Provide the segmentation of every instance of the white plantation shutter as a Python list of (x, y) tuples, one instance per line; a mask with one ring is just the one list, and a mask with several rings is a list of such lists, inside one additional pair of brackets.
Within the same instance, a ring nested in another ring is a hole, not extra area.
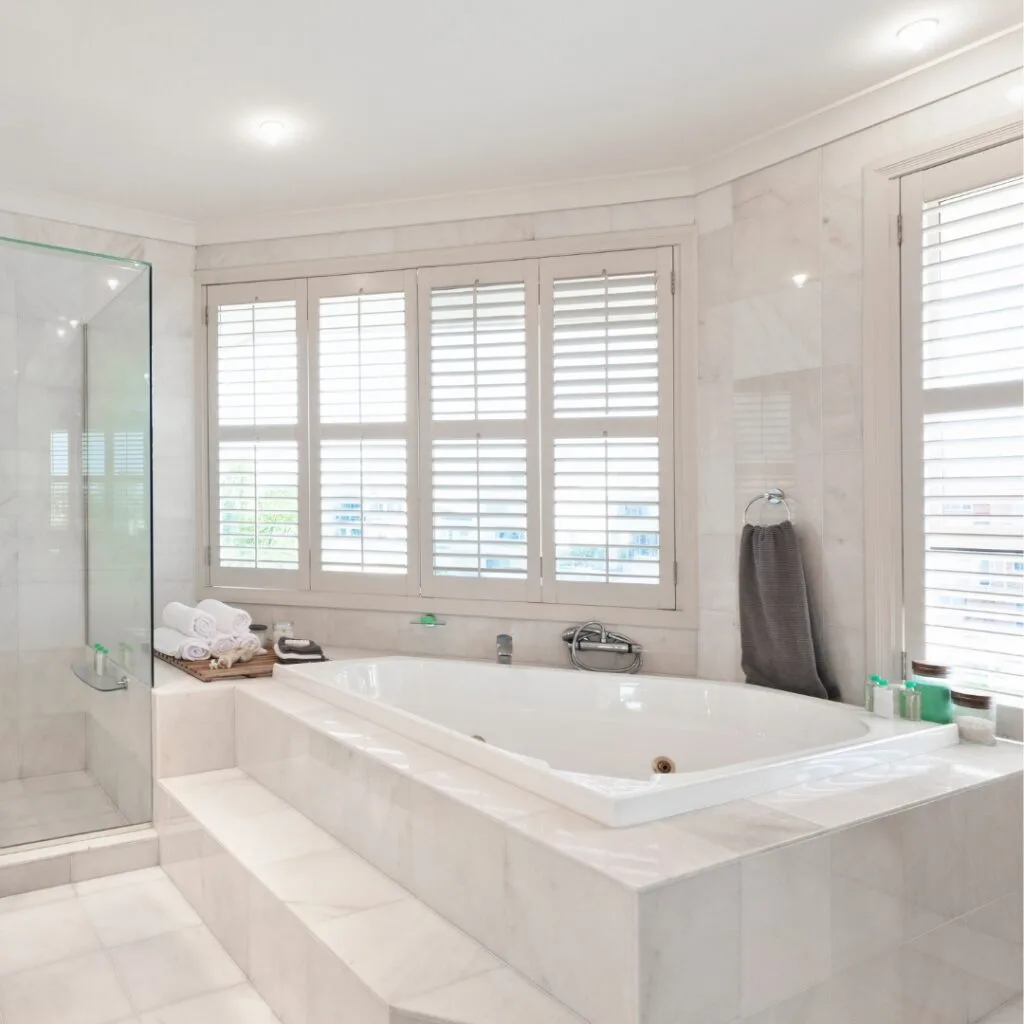
[(414, 376), (416, 363), (414, 346), (415, 274), (400, 272), (324, 279), (310, 282), (309, 305), (312, 380), (311, 443), (317, 462), (312, 474), (314, 588), (381, 593), (415, 592), (415, 576), (409, 573), (413, 550), (410, 523), (416, 399)]
[(422, 507), (422, 593), (430, 595), (476, 596), (525, 600), (539, 596), (539, 532), (535, 525), (539, 496), (536, 484), (536, 262), (523, 261), (419, 272), (421, 340), (421, 474), (428, 497)]
[(1024, 693), (1024, 298), (1024, 183), (1019, 146), (1015, 144), (913, 176), (903, 182), (904, 235), (905, 515), (907, 642), (912, 657), (954, 666), (959, 683)]
[(671, 249), (543, 260), (541, 268), (542, 385), (546, 546), (544, 600), (631, 606), (675, 607), (673, 476)]
[(306, 476), (306, 446), (302, 429), (305, 415), (305, 282), (275, 282), (266, 284), (210, 288), (208, 296), (208, 333), (211, 390), (210, 413), (211, 582), (216, 585), (259, 586), (295, 588), (305, 586), (308, 579), (305, 520), (302, 507)]

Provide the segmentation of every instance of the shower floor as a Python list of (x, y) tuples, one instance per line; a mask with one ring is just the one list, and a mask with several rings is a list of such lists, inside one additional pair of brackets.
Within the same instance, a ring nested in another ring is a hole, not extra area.
[(4, 782), (0, 783), (0, 848), (52, 839), (123, 826), (127, 821), (92, 775), (86, 771), (72, 772)]

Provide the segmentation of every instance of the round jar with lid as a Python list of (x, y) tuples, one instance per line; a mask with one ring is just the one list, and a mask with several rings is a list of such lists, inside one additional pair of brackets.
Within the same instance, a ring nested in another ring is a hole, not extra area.
[(994, 697), (991, 693), (952, 690), (951, 695), (953, 719), (958, 728), (959, 736), (962, 742), (978, 743), (986, 745), (996, 745), (996, 721), (997, 709)]

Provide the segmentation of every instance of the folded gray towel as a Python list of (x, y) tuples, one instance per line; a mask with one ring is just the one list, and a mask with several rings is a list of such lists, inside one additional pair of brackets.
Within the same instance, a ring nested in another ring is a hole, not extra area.
[(769, 526), (744, 525), (740, 554), (739, 595), (743, 671), (748, 683), (834, 700), (841, 699), (838, 689), (827, 673), (813, 631), (806, 580), (797, 535), (789, 521)]

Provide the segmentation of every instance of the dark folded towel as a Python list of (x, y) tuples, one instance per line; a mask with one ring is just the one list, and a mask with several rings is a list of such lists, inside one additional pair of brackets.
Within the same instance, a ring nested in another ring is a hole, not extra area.
[(316, 662), (325, 660), (321, 646), (310, 640), (295, 638), (281, 638), (274, 644), (274, 652), (278, 660), (285, 663), (292, 662)]
[(834, 700), (841, 700), (838, 689), (827, 673), (814, 636), (807, 587), (798, 539), (789, 521), (769, 526), (744, 525), (740, 555), (739, 591), (743, 671), (748, 683)]

